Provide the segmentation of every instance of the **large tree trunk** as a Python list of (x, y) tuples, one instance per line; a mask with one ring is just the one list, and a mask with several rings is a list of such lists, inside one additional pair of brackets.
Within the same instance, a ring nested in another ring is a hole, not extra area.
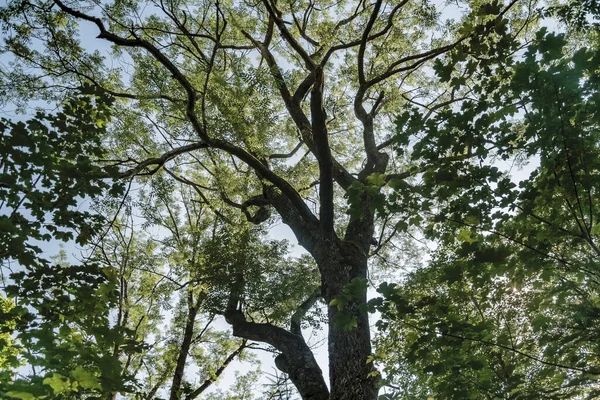
[[(367, 362), (371, 352), (370, 330), (368, 316), (365, 310), (361, 311), (359, 306), (366, 304), (366, 292), (355, 295), (341, 312), (348, 312), (356, 321), (356, 327), (345, 330), (335, 324), (336, 314), (340, 312), (336, 306), (328, 306), (329, 326), (328, 342), (330, 391), (328, 390), (321, 372), (312, 353), (299, 332), (295, 332), (268, 324), (261, 324), (248, 321), (240, 310), (236, 308), (237, 301), (232, 290), (232, 300), (225, 318), (232, 326), (234, 335), (239, 337), (271, 344), (281, 352), (276, 361), (276, 366), (283, 372), (289, 375), (303, 399), (358, 400), (374, 400), (377, 396), (377, 376), (372, 373), (374, 369), (373, 364)], [(267, 199), (273, 204), (282, 217), (284, 222), (293, 230), (298, 241), (314, 258), (320, 270), (322, 285), (321, 292), (328, 305), (336, 296), (341, 295), (354, 278), (366, 278), (368, 254), (373, 231), (373, 214), (367, 210), (361, 218), (351, 221), (348, 226), (344, 240), (339, 239), (335, 232), (325, 232), (319, 228), (319, 220), (308, 220), (298, 213), (287, 198), (274, 190), (266, 190)]]
[(361, 400), (373, 400), (377, 398), (376, 377), (369, 373), (374, 371), (373, 364), (368, 362), (368, 358), (371, 353), (370, 331), (368, 318), (367, 314), (358, 312), (358, 305), (361, 300), (364, 304), (365, 297), (348, 307), (353, 315), (357, 318), (357, 327), (349, 331), (343, 331), (333, 325), (334, 317), (337, 310), (334, 306), (329, 308), (329, 335), (328, 339), (329, 359), (329, 369), (331, 389), (330, 400), (354, 399)]
[[(368, 363), (368, 358), (371, 354), (371, 340), (368, 314), (363, 306), (361, 311), (359, 306), (366, 304), (366, 291), (359, 294), (352, 294), (352, 299), (339, 311), (337, 306), (328, 306), (328, 327), (329, 374), (331, 390), (330, 399), (340, 400), (345, 399), (370, 400), (377, 399), (377, 377), (374, 373), (373, 363)], [(324, 240), (317, 248), (314, 254), (321, 271), (324, 297), (328, 305), (337, 296), (341, 295), (354, 278), (367, 278), (367, 257), (365, 253), (355, 241), (341, 241), (335, 237), (329, 240)], [(349, 329), (344, 329), (336, 324), (336, 315), (340, 312), (349, 313), (356, 321), (356, 327)]]

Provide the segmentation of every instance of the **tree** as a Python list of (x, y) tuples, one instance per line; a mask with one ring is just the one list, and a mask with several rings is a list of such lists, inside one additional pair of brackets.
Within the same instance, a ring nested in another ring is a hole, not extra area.
[[(123, 366), (120, 379), (126, 380), (130, 377), (138, 378), (140, 385), (136, 389), (137, 396), (147, 399), (164, 396), (174, 399), (182, 398), (193, 399), (204, 393), (219, 377), (234, 359), (245, 356), (244, 350), (249, 347), (248, 341), (235, 339), (215, 326), (215, 316), (218, 288), (214, 283), (214, 264), (210, 258), (217, 231), (207, 229), (206, 224), (210, 222), (202, 211), (188, 209), (185, 213), (189, 219), (186, 223), (173, 225), (176, 221), (171, 219), (166, 228), (171, 229), (172, 235), (160, 240), (137, 232), (132, 214), (114, 224), (109, 236), (103, 239), (101, 247), (97, 252), (98, 261), (118, 284), (118, 304), (116, 308), (116, 326), (128, 333), (128, 340), (115, 343), (112, 355), (121, 360)], [(251, 246), (238, 246), (236, 251), (242, 251), (246, 254), (257, 254)], [(252, 373), (238, 378), (252, 383)], [(173, 216), (178, 213), (171, 208), (168, 215)], [(197, 370), (193, 376), (186, 372), (191, 369)], [(264, 256), (256, 258), (265, 264)], [(235, 254), (229, 254), (229, 258), (234, 258)]]
[[(225, 333), (216, 331), (210, 326), (215, 316), (206, 315), (203, 330), (196, 333), (180, 320), (170, 326), (163, 323), (161, 332), (171, 344), (162, 347), (142, 338), (159, 331), (161, 305), (173, 300), (175, 289), (158, 279), (161, 258), (154, 258), (155, 243), (147, 240), (144, 247), (134, 240), (132, 231), (113, 220), (111, 231), (103, 232), (114, 199), (123, 193), (123, 182), (109, 182), (116, 170), (98, 165), (96, 159), (104, 157), (103, 134), (110, 120), (112, 97), (95, 87), (84, 85), (61, 105), (61, 110), (53, 114), (38, 111), (35, 117), (25, 122), (2, 121), (2, 216), (2, 247), (1, 251), (3, 292), (1, 296), (0, 343), (2, 347), (0, 362), (0, 393), (10, 398), (77, 398), (101, 395), (113, 399), (117, 392), (139, 392), (152, 398), (168, 378), (179, 377), (170, 387), (172, 393), (181, 392), (183, 372), (176, 357), (184, 350), (174, 346), (178, 341), (179, 331), (185, 331), (183, 342), (201, 368), (197, 378), (204, 380), (197, 388), (185, 386), (187, 398), (195, 398), (209, 387), (246, 346), (246, 342), (232, 341)], [(41, 243), (75, 240), (82, 246), (100, 235), (100, 243), (93, 246), (92, 255), (72, 266), (63, 250), (59, 256), (49, 259), (42, 252)], [(162, 365), (144, 378), (159, 382), (146, 390), (135, 385), (141, 365), (151, 365), (158, 360)], [(80, 199), (99, 198), (110, 193), (100, 210), (81, 207)], [(182, 301), (189, 320), (195, 325), (199, 306)], [(164, 303), (156, 302), (157, 293), (163, 293)], [(118, 317), (114, 324), (110, 321), (113, 314)], [(198, 251), (198, 247), (188, 246), (190, 251)], [(175, 285), (179, 290), (189, 285)]]
[[(467, 137), (471, 142), (469, 150), (481, 157), (479, 165), (461, 167), (431, 174), (400, 195), (400, 202), (444, 190), (448, 201), (423, 206), (418, 210), (430, 224), (425, 234), (440, 245), (428, 266), (410, 275), (401, 286), (383, 285), (381, 291), (387, 299), (381, 309), (385, 315), (379, 323), (388, 336), (381, 336), (379, 350), (384, 358), (397, 357), (396, 362), (388, 364), (388, 378), (395, 382), (400, 398), (421, 398), (430, 394), (451, 399), (494, 398), (597, 398), (600, 392), (597, 378), (600, 367), (597, 326), (600, 308), (598, 300), (598, 232), (597, 214), (598, 116), (598, 34), (589, 32), (587, 40), (579, 34), (577, 46), (571, 47), (567, 35), (551, 33), (542, 27), (520, 60), (508, 59), (503, 66), (506, 75), (495, 73), (487, 77), (477, 76), (469, 97), (459, 109), (444, 109), (430, 121), (420, 109), (403, 117), (419, 121), (407, 124), (424, 133), (412, 156), (416, 161), (428, 158), (432, 148), (445, 148), (446, 129), (468, 130), (473, 123), (478, 134)], [(496, 166), (485, 166), (483, 156), (491, 149), (503, 160), (516, 151), (537, 164), (528, 178), (522, 178), (518, 186), (505, 177), (484, 172)], [(464, 176), (479, 177), (475, 191), (461, 186)], [(486, 97), (492, 95), (500, 99), (486, 103)], [(469, 203), (462, 198), (465, 192), (472, 198)], [(525, 118), (512, 118), (520, 112)]]
[[(111, 99), (89, 84), (77, 88), (69, 99), (62, 104), (62, 110), (54, 115), (38, 111), (35, 117), (27, 121), (14, 122), (3, 118), (0, 122), (1, 146), (0, 151), (2, 155), (0, 182), (0, 195), (3, 214), (0, 218), (1, 234), (0, 260), (4, 262), (12, 260), (27, 267), (46, 263), (36, 255), (42, 250), (31, 241), (47, 242), (52, 239), (65, 241), (74, 238), (82, 244), (88, 241), (94, 231), (102, 226), (102, 218), (89, 212), (77, 209), (79, 198), (99, 195), (110, 189), (112, 194), (117, 196), (123, 191), (120, 182), (113, 185), (105, 179), (116, 172), (114, 168), (104, 169), (94, 163), (94, 158), (101, 158), (105, 151), (100, 141), (110, 118)], [(85, 176), (86, 180), (81, 180), (80, 176)]]
[[(55, 2), (12, 1), (4, 10), (5, 45), (25, 66), (41, 69), (41, 74), (20, 69), (8, 75), (19, 78), (16, 89), (53, 99), (76, 82), (91, 82), (121, 100), (119, 114), (106, 141), (122, 177), (151, 175), (190, 186), (195, 196), (184, 201), (203, 203), (224, 221), (223, 206), (241, 211), (253, 224), (265, 223), (273, 212), (289, 227), (317, 265), (319, 271), (306, 270), (307, 276), (321, 281), (318, 293), (328, 305), (329, 386), (297, 324), (316, 295), (298, 303), (287, 330), (281, 320), (270, 321), (245, 308), (245, 298), (255, 290), (244, 269), (228, 276), (226, 305), (220, 310), (238, 338), (270, 344), (278, 351), (277, 367), (288, 375), (304, 399), (376, 399), (380, 377), (373, 363), (367, 299), (369, 257), (383, 252), (395, 233), (425, 222), (424, 213), (451, 198), (446, 214), (477, 208), (469, 197), (482, 202), (488, 185), (473, 185), (476, 179), (507, 182), (487, 161), (485, 169), (474, 167), (496, 155), (481, 143), (480, 126), (468, 124), (470, 113), (440, 125), (440, 135), (412, 136), (415, 125), (431, 128), (440, 120), (410, 119), (410, 113), (397, 121), (402, 134), (391, 136), (393, 122), (402, 107), (426, 98), (430, 112), (444, 117), (470, 93), (464, 86), (476, 71), (486, 77), (493, 71), (503, 79), (502, 66), (530, 37), (533, 5), (525, 2), (468, 2), (459, 21), (441, 21), (431, 3), (337, 2), (207, 2), (154, 1), (150, 2)], [(131, 69), (112, 68), (99, 54), (86, 50), (78, 39), (78, 29), (95, 31)], [(435, 182), (433, 193), (410, 191), (412, 178)], [(277, 293), (277, 281), (267, 281), (267, 293)], [(431, 80), (431, 67), (442, 79), (442, 83)], [(471, 234), (465, 229), (458, 234), (468, 242)], [(395, 197), (385, 204), (391, 186)], [(424, 195), (424, 210), (416, 203)], [(473, 224), (486, 226), (483, 218)], [(481, 207), (477, 215), (490, 210)]]
[[(103, 217), (80, 207), (80, 199), (109, 192), (117, 196), (123, 192), (122, 183), (108, 181), (115, 169), (105, 169), (95, 164), (94, 159), (105, 154), (100, 141), (110, 118), (110, 98), (89, 85), (84, 85), (63, 101), (58, 112), (51, 114), (40, 111), (28, 121), (15, 122), (4, 119), (0, 120), (2, 169), (0, 176), (1, 228), (0, 260), (2, 264), (2, 317), (0, 321), (2, 336), (2, 369), (0, 391), (30, 398), (42, 392), (42, 377), (37, 375), (38, 368), (54, 371), (49, 382), (59, 386), (71, 378), (92, 390), (99, 382), (83, 368), (95, 369), (102, 365), (109, 370), (116, 367), (108, 360), (102, 361), (103, 345), (115, 341), (116, 333), (109, 328), (108, 313), (111, 299), (106, 291), (97, 304), (90, 295), (110, 285), (96, 263), (67, 267), (62, 259), (55, 263), (47, 259), (40, 247), (43, 242), (76, 240), (80, 244), (88, 243), (94, 232), (105, 224)], [(18, 368), (25, 362), (34, 373), (26, 384), (18, 378)], [(80, 328), (90, 335), (98, 334), (94, 340), (74, 334), (72, 327)]]

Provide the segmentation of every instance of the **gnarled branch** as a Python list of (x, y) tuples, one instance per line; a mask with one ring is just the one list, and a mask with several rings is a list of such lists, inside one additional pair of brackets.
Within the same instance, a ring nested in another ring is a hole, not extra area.
[(234, 336), (269, 344), (277, 349), (281, 353), (276, 359), (276, 366), (288, 375), (300, 393), (303, 399), (320, 400), (328, 400), (329, 392), (321, 370), (316, 361), (312, 352), (302, 337), (279, 327), (266, 323), (257, 323), (247, 321), (242, 311), (235, 309), (228, 309), (225, 314), (225, 319), (232, 327)]

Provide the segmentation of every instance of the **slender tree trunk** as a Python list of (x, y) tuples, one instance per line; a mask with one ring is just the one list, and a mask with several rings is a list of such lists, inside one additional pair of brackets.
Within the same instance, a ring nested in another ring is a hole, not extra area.
[(180, 397), (180, 390), (189, 351), (193, 339), (195, 320), (196, 322), (196, 317), (201, 301), (201, 296), (199, 295), (195, 305), (192, 292), (190, 289), (188, 295), (188, 314), (184, 331), (184, 335), (180, 349), (175, 370), (174, 373), (170, 393), (170, 400), (178, 400)]

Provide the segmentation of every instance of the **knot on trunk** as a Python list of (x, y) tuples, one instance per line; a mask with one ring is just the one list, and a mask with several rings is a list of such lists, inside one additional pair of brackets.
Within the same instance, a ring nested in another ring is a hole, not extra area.
[(223, 315), (225, 318), (226, 322), (233, 326), (237, 326), (236, 325), (246, 321), (245, 317), (242, 311), (235, 309), (228, 309)]
[(284, 354), (279, 354), (275, 359), (275, 364), (278, 369), (283, 372), (289, 375), (290, 373), (290, 369), (288, 359)]
[(266, 206), (261, 206), (257, 212), (253, 215), (251, 215), (249, 211), (245, 208), (244, 207), (243, 211), (248, 221), (256, 225), (258, 225), (266, 221), (270, 218), (271, 214), (270, 209)]

